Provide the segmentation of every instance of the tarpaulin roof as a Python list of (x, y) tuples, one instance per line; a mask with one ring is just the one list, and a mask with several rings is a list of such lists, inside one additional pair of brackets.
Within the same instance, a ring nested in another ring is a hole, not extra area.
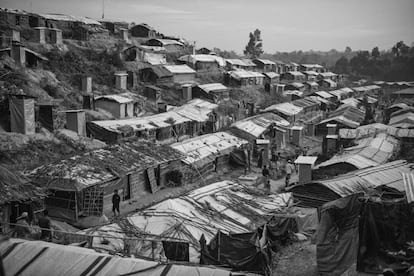
[(324, 67), (318, 64), (301, 64), (301, 66), (306, 67), (318, 68), (322, 68)]
[(209, 119), (209, 115), (217, 108), (218, 108), (218, 105), (201, 99), (193, 99), (185, 104), (174, 109), (171, 111), (176, 112), (176, 113), (193, 121), (200, 122), (205, 122)]
[(351, 128), (355, 128), (358, 127), (365, 117), (365, 112), (351, 105), (345, 104), (343, 105), (342, 105), (334, 111), (330, 113), (328, 118), (317, 124), (319, 125), (324, 124), (333, 121), (337, 121), (335, 122), (341, 123)]
[(407, 88), (405, 89), (393, 92), (393, 94), (400, 95), (414, 95), (414, 88)]
[(216, 91), (221, 91), (229, 89), (221, 83), (209, 83), (207, 84), (198, 85), (198, 87), (207, 93), (208, 93)]
[(348, 99), (341, 100), (341, 103), (350, 105), (356, 107), (358, 107), (360, 105), (360, 101), (354, 98), (346, 98)]
[(134, 131), (138, 131), (163, 128), (184, 123), (192, 121), (192, 120), (177, 113), (173, 111), (168, 111), (168, 112), (156, 114), (151, 116), (137, 117), (125, 119), (116, 120), (112, 120), (92, 121), (92, 123), (100, 127), (112, 132), (118, 133), (122, 133), (122, 127), (126, 126), (130, 126)]
[(318, 91), (313, 93), (315, 93), (315, 94), (323, 98), (328, 99), (333, 97), (335, 96), (327, 92), (323, 91)]
[(330, 104), (331, 102), (328, 100), (319, 96), (308, 96), (304, 98), (306, 99), (310, 99), (317, 102), (326, 104)]
[(324, 79), (320, 81), (328, 83), (330, 87), (334, 88), (337, 87), (337, 83), (334, 81), (330, 79)]
[(258, 138), (273, 124), (277, 125), (275, 126), (285, 127), (289, 126), (289, 122), (277, 115), (272, 113), (264, 113), (260, 114), (237, 121), (230, 126), (243, 131), (252, 135)]
[(314, 71), (310, 71), (312, 70), (308, 71), (304, 71), (301, 73), (308, 75), (317, 76), (320, 74), (318, 72)]
[(299, 99), (292, 101), (292, 104), (296, 106), (304, 108), (306, 107), (310, 107), (319, 105), (319, 102), (315, 101), (311, 98), (310, 97), (306, 97), (306, 98)]
[(162, 46), (171, 45), (178, 45), (183, 46), (184, 44), (176, 40), (170, 39), (151, 39), (150, 42), (151, 40), (159, 42)]
[(288, 71), (290, 72), (286, 72), (285, 74), (289, 74), (295, 76), (303, 76), (304, 78), (305, 75), (298, 71)]
[(385, 132), (395, 137), (402, 138), (414, 138), (414, 129), (400, 129), (393, 126), (385, 125), (380, 123), (372, 124), (361, 126), (356, 129), (347, 129), (343, 128), (339, 130), (339, 134), (340, 138), (345, 139), (358, 139), (364, 137), (373, 136), (381, 132)]
[(216, 62), (219, 66), (224, 67), (225, 65), (225, 61), (222, 57), (214, 55), (202, 54), (198, 54), (194, 55), (185, 55), (177, 59), (180, 61), (184, 62), (188, 62), (194, 64), (198, 62)]
[[(215, 236), (218, 230), (227, 233), (248, 233), (265, 223), (273, 214), (280, 212), (287, 206), (291, 197), (291, 193), (286, 193), (266, 196), (258, 195), (256, 191), (246, 186), (229, 181), (224, 181), (205, 186), (201, 188), (194, 190), (187, 195), (172, 199), (165, 200), (151, 207), (130, 215), (117, 223), (85, 231), (98, 234), (103, 233), (107, 236), (113, 235), (115, 238), (105, 238), (110, 242), (106, 246), (107, 250), (116, 251), (123, 250), (123, 240), (119, 237), (130, 235), (134, 232), (141, 235), (156, 236), (161, 240), (165, 238), (173, 238), (188, 241), (190, 245), (189, 251), (190, 257), (190, 262), (199, 262), (200, 239), (203, 234), (207, 243)], [(138, 247), (136, 253), (142, 256), (152, 256), (152, 247)], [(94, 238), (93, 247), (102, 247), (100, 238)], [(157, 259), (163, 255), (162, 248), (154, 248)], [(124, 230), (118, 231), (126, 224), (130, 226)]]
[(318, 75), (324, 77), (324, 78), (327, 77), (334, 77), (338, 76), (338, 75), (332, 72), (321, 72), (323, 73), (319, 73)]
[(193, 70), (193, 69), (188, 66), (184, 64), (182, 65), (163, 65), (165, 69), (166, 69), (172, 74), (192, 74), (197, 72)]
[(165, 145), (157, 145), (147, 141), (142, 140), (134, 142), (126, 142), (103, 149), (99, 149), (53, 163), (41, 166), (30, 172), (28, 175), (34, 179), (41, 179), (45, 178), (49, 180), (48, 188), (60, 190), (79, 191), (91, 186), (118, 178), (119, 175), (122, 175), (134, 170), (140, 170), (169, 161), (182, 159), (182, 155), (177, 151)]
[(235, 71), (230, 71), (229, 73), (231, 77), (236, 79), (253, 78), (253, 77), (255, 78), (259, 77), (264, 78), (264, 75), (260, 73), (252, 71), (238, 70), (233, 70)]
[(257, 61), (265, 65), (275, 65), (275, 62), (265, 59), (255, 59), (255, 61)]
[(249, 62), (245, 62), (249, 60), (233, 59), (226, 59), (225, 61), (229, 63), (230, 64), (245, 67), (256, 66), (256, 64), (255, 64), (250, 60)]
[(386, 163), (395, 153), (399, 149), (400, 141), (392, 136), (391, 136), (386, 133), (380, 133), (375, 137), (371, 137), (354, 140), (357, 145), (348, 148), (344, 148), (342, 152), (335, 155), (330, 159), (318, 165), (316, 168), (324, 168), (336, 164), (347, 163), (352, 165), (358, 169), (361, 169)]
[(304, 92), (297, 90), (285, 90), (283, 93), (284, 96), (293, 95), (300, 97), (302, 97), (304, 93)]
[(230, 276), (232, 272), (212, 267), (193, 266), (189, 266), (174, 264), (161, 264), (157, 262), (134, 258), (125, 258), (97, 252), (91, 249), (80, 247), (67, 245), (63, 245), (41, 241), (30, 241), (18, 239), (10, 239), (0, 244), (0, 251), (3, 257), (3, 262), (4, 268), (8, 275), (97, 275), (102, 276), (125, 275), (140, 275), (163, 276), (188, 275), (213, 276)]
[(128, 103), (133, 102), (133, 100), (129, 98), (125, 97), (115, 94), (111, 95), (107, 95), (99, 96), (95, 97), (95, 100), (105, 99), (107, 100), (114, 101), (121, 104), (124, 103)]
[(91, 25), (101, 25), (101, 23), (96, 20), (90, 18), (78, 16), (61, 14), (38, 14), (42, 17), (46, 19), (54, 20), (59, 21), (82, 22), (80, 23)]
[(404, 188), (406, 195), (408, 203), (410, 203), (414, 201), (414, 173), (402, 173), (404, 184)]
[(400, 123), (408, 123), (414, 125), (414, 112), (409, 112), (403, 114), (391, 117), (389, 121), (389, 125), (394, 125)]
[(265, 112), (277, 111), (289, 116), (293, 116), (299, 114), (303, 109), (294, 105), (291, 103), (285, 102), (287, 103), (281, 103), (270, 106), (263, 110)]
[(182, 153), (186, 156), (183, 160), (183, 162), (193, 165), (197, 167), (202, 167), (207, 164), (212, 162), (218, 157), (229, 154), (235, 149), (240, 147), (243, 145), (248, 144), (248, 141), (244, 140), (225, 132), (217, 132), (215, 133), (207, 134), (182, 141), (171, 145), (171, 147)]

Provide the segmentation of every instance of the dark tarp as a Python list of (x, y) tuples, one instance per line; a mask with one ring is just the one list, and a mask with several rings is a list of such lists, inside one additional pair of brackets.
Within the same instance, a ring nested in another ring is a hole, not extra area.
[(244, 151), (245, 150), (239, 149), (234, 149), (230, 154), (230, 164), (240, 166), (246, 166), (247, 164), (247, 160), (246, 155)]
[(184, 261), (189, 262), (189, 243), (180, 242), (164, 241), (162, 241), (165, 254), (168, 260), (180, 261)]
[(34, 98), (27, 98), (15, 96), (10, 96), (9, 105), (11, 117), (10, 116), (11, 122), (11, 131), (24, 134), (35, 134), (35, 121), (34, 102)]
[(358, 199), (364, 194), (360, 193), (327, 203), (321, 208), (320, 223), (317, 232), (317, 264), (319, 273), (323, 275), (339, 275), (345, 272), (350, 266), (356, 262), (358, 247), (358, 227), (361, 204)]
[(39, 122), (47, 129), (52, 132), (54, 131), (53, 111), (53, 106), (51, 105), (42, 105), (40, 106), (39, 107)]
[(359, 244), (357, 267), (358, 271), (370, 273), (382, 273), (384, 268), (391, 268), (399, 274), (397, 275), (402, 275), (401, 270), (406, 269), (409, 264), (414, 265), (414, 250), (407, 250), (407, 242), (414, 241), (414, 204), (409, 205), (405, 199), (389, 200), (380, 199), (376, 200), (369, 199), (362, 205), (359, 232), (360, 239)]
[(201, 251), (200, 264), (211, 265), (226, 265), (237, 271), (247, 271), (262, 274), (269, 274), (271, 265), (271, 253), (270, 248), (266, 247), (261, 251), (258, 242), (258, 235), (254, 233), (232, 234), (228, 235), (220, 232), (218, 232), (216, 236), (211, 240), (209, 245), (205, 245), (201, 242)]
[[(271, 248), (275, 253), (281, 245), (286, 245), (290, 240), (292, 233), (298, 232), (298, 227), (295, 216), (287, 217), (281, 217), (273, 216), (268, 222), (265, 226), (267, 227), (266, 236), (271, 246)], [(263, 230), (263, 227), (259, 227), (259, 233), (261, 234)]]
[(93, 138), (98, 139), (107, 143), (112, 144), (117, 143), (120, 137), (120, 134), (113, 132), (107, 130), (97, 125), (92, 122), (87, 122), (86, 127), (88, 136), (92, 136)]

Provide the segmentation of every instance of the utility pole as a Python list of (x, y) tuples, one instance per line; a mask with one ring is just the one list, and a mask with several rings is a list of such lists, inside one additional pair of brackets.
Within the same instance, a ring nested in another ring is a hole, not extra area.
[(102, 0), (102, 19), (104, 19), (105, 5), (105, 0)]

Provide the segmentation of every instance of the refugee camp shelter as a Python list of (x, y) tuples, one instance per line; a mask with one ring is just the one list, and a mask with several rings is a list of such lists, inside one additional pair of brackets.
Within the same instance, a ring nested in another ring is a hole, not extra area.
[(241, 139), (226, 132), (217, 132), (195, 137), (171, 145), (171, 147), (180, 152), (185, 156), (182, 161), (186, 164), (197, 170), (199, 174), (204, 175), (210, 172), (222, 170), (228, 166), (230, 158), (230, 154), (236, 149), (239, 149), (248, 144), (248, 141)]
[(295, 82), (302, 82), (306, 81), (305, 75), (302, 73), (298, 71), (289, 71), (291, 72), (286, 72), (282, 74), (281, 75), (281, 81), (286, 83)]
[(250, 60), (246, 59), (226, 59), (226, 70), (231, 71), (240, 69), (248, 71), (255, 71), (256, 67), (256, 64)]
[(182, 83), (180, 84), (186, 83), (190, 83), (195, 82), (196, 73), (193, 69), (186, 65), (166, 65), (162, 66), (172, 75), (173, 82), (176, 83)]
[(316, 131), (317, 135), (326, 135), (326, 124), (337, 124), (339, 129), (342, 128), (357, 128), (363, 121), (365, 117), (365, 112), (351, 105), (342, 105), (334, 111), (329, 114), (328, 118), (319, 122), (316, 126)]
[(274, 72), (275, 70), (275, 62), (268, 60), (264, 59), (260, 59), (256, 58), (258, 59), (253, 59), (253, 61), (256, 65), (256, 68), (261, 72)]
[(291, 103), (285, 102), (286, 103), (281, 103), (273, 105), (270, 106), (263, 110), (263, 112), (271, 112), (277, 114), (291, 123), (292, 123), (298, 119), (299, 119), (299, 117), (303, 115), (303, 108), (296, 106), (295, 105)]
[(101, 109), (106, 111), (110, 113), (115, 119), (120, 119), (134, 116), (133, 112), (134, 104), (132, 99), (115, 94), (112, 95), (107, 95), (99, 96), (95, 97), (94, 102), (95, 108)]
[(405, 192), (403, 177), (403, 173), (413, 173), (413, 169), (412, 164), (403, 160), (399, 160), (364, 168), (331, 178), (311, 181), (302, 185), (296, 185), (288, 190), (293, 193), (294, 200), (298, 202), (301, 207), (319, 207), (328, 202), (355, 194), (368, 192), (369, 190), (383, 186), (394, 189), (401, 192)]
[(192, 134), (191, 133), (190, 125), (192, 121), (191, 119), (184, 117), (173, 111), (168, 111), (168, 112), (147, 116), (124, 119), (114, 120), (92, 121), (88, 126), (89, 133), (95, 138), (110, 143), (115, 143), (124, 137), (128, 137), (135, 136), (150, 140), (155, 140), (159, 141), (172, 142), (181, 137)]
[(160, 84), (169, 84), (173, 83), (173, 74), (162, 65), (152, 65), (154, 66), (147, 67), (140, 69), (138, 75), (139, 75), (139, 79), (145, 83)]
[(134, 45), (127, 48), (122, 51), (123, 57), (125, 61), (138, 61), (147, 63), (151, 65), (167, 64), (166, 55), (166, 49), (162, 47), (156, 46), (152, 46), (140, 45), (138, 46)]
[[(128, 249), (130, 253), (145, 257), (155, 258), (157, 260), (165, 260), (166, 256), (162, 247), (162, 240), (168, 238), (179, 239), (188, 243), (188, 252), (187, 257), (190, 262), (200, 263), (200, 238), (207, 244), (214, 238), (218, 231), (227, 234), (246, 234), (254, 232), (259, 227), (269, 221), (273, 214), (279, 212), (288, 205), (291, 195), (287, 193), (266, 196), (260, 195), (249, 187), (229, 181), (222, 181), (199, 188), (181, 197), (165, 200), (148, 208), (132, 214), (118, 222), (97, 228), (85, 230), (87, 233), (97, 235), (105, 233), (107, 244), (102, 244), (102, 238), (96, 237), (93, 241), (93, 247), (113, 252), (123, 252), (128, 245), (123, 241), (131, 231), (123, 226), (132, 225), (135, 232), (149, 236), (158, 237), (159, 241), (153, 243), (153, 248), (147, 243), (139, 243), (132, 245)], [(258, 248), (254, 247), (253, 255), (249, 259), (254, 257)], [(242, 261), (236, 258), (235, 263)]]
[(400, 90), (393, 92), (393, 97), (400, 98), (410, 98), (410, 99), (414, 97), (414, 87), (409, 87), (411, 88), (408, 88)]
[(336, 82), (330, 79), (323, 79), (319, 81), (318, 82), (319, 86), (322, 90), (323, 89), (329, 90), (334, 89), (338, 86)]
[(318, 64), (301, 64), (299, 70), (302, 71), (314, 71), (318, 73), (320, 73), (324, 71), (324, 67)]
[(386, 133), (380, 133), (373, 137), (366, 137), (352, 141), (355, 145), (343, 149), (328, 160), (319, 164), (319, 165), (315, 167), (316, 173), (320, 175), (324, 175), (333, 176), (355, 170), (381, 165), (389, 161), (394, 158), (400, 148), (401, 142), (396, 138)]
[(249, 71), (241, 70), (234, 70), (236, 71), (231, 71), (226, 73), (225, 76), (225, 84), (227, 84), (231, 86), (252, 86), (263, 85), (264, 83), (264, 75), (258, 72)]
[(168, 53), (180, 52), (181, 51), (185, 48), (184, 44), (176, 40), (170, 39), (158, 39), (152, 38), (146, 42), (146, 45), (151, 46), (153, 46), (164, 47)]
[(272, 85), (279, 83), (280, 79), (280, 75), (274, 72), (264, 72), (263, 74), (265, 77), (264, 81), (265, 89), (266, 91), (270, 91)]
[(306, 91), (309, 93), (315, 92), (319, 90), (319, 86), (317, 82), (313, 81), (306, 81), (308, 82), (304, 82), (305, 90)]
[(231, 126), (230, 131), (239, 137), (248, 141), (253, 145), (255, 144), (257, 139), (268, 139), (279, 140), (280, 143), (287, 143), (286, 136), (286, 131), (285, 129), (289, 126), (289, 122), (284, 119), (276, 114), (269, 112), (267, 113), (263, 113), (234, 122)]
[(134, 37), (149, 38), (154, 38), (158, 35), (157, 34), (156, 30), (152, 27), (144, 23), (140, 24), (138, 24), (130, 28), (131, 35)]
[(31, 222), (34, 218), (34, 213), (44, 208), (43, 200), (46, 196), (45, 190), (34, 185), (25, 177), (18, 172), (14, 172), (5, 167), (0, 165), (0, 208), (2, 215), (0, 218), (2, 222), (0, 233), (3, 234), (8, 234), (9, 230), (15, 226), (8, 224), (10, 223), (16, 223), (17, 218), (24, 212), (28, 212)]
[(43, 165), (35, 169), (29, 174), (35, 183), (48, 189), (51, 194), (46, 200), (46, 205), (50, 215), (71, 222), (77, 222), (81, 217), (100, 216), (111, 209), (113, 190), (118, 189), (122, 201), (136, 199), (150, 193), (154, 193), (166, 185), (169, 180), (167, 176), (169, 172), (179, 170), (181, 154), (168, 146), (160, 146), (144, 140), (128, 142), (79, 155), (50, 164)]
[(192, 90), (192, 94), (193, 98), (207, 99), (208, 100), (215, 102), (222, 99), (227, 99), (229, 96), (229, 90), (227, 87), (220, 83), (209, 83), (207, 84), (202, 84), (195, 86)]
[(47, 58), (40, 54), (24, 46), (20, 42), (14, 41), (13, 40), (11, 47), (2, 49), (0, 49), (0, 53), (7, 53), (14, 61), (18, 66), (33, 68), (39, 67), (42, 63), (43, 62), (48, 60)]
[(188, 266), (181, 264), (163, 264), (138, 258), (122, 257), (96, 252), (95, 250), (72, 245), (64, 245), (39, 241), (29, 241), (18, 239), (10, 239), (0, 244), (0, 253), (6, 257), (3, 261), (4, 269), (12, 275), (56, 275), (75, 274), (80, 275), (91, 272), (93, 274), (102, 276), (123, 275), (137, 274), (141, 272), (155, 276), (191, 275), (210, 276), (229, 276), (233, 274), (229, 271), (212, 267), (194, 266)]
[(219, 56), (206, 54), (197, 54), (195, 55), (186, 55), (179, 58), (178, 59), (179, 62), (186, 64), (195, 70), (199, 72), (201, 71), (205, 72), (206, 71), (217, 71), (221, 68), (225, 66), (225, 60)]

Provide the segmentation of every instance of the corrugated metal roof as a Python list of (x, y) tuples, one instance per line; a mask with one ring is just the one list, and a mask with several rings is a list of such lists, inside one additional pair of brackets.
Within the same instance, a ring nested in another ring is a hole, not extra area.
[(405, 191), (403, 174), (409, 173), (413, 171), (413, 165), (402, 160), (386, 163), (382, 165), (355, 171), (332, 179), (319, 181), (314, 183), (319, 183), (333, 191), (342, 197), (343, 197), (357, 193), (367, 191), (374, 188), (385, 185), (396, 189), (400, 191)]
[(194, 74), (197, 72), (193, 70), (193, 69), (188, 66), (184, 64), (182, 65), (164, 65), (162, 66), (172, 74)]
[(128, 103), (133, 102), (133, 100), (129, 98), (124, 97), (119, 95), (114, 94), (112, 95), (108, 95), (98, 96), (94, 99), (96, 100), (105, 99), (112, 101), (114, 101), (121, 104), (124, 103)]
[(262, 74), (272, 79), (273, 78), (280, 77), (280, 75), (274, 72), (265, 72)]
[(327, 92), (323, 91), (316, 91), (318, 92), (313, 92), (317, 95), (321, 97), (327, 99), (332, 98), (335, 96)]
[(404, 188), (406, 195), (408, 203), (410, 203), (414, 201), (414, 174), (412, 173), (402, 173), (404, 184)]
[(206, 84), (198, 85), (199, 88), (208, 93), (216, 91), (221, 91), (229, 89), (221, 83), (208, 83), (210, 84)]
[(78, 16), (61, 14), (38, 14), (42, 17), (46, 19), (54, 20), (58, 21), (62, 21), (79, 22), (90, 25), (101, 25), (101, 23), (96, 20), (90, 18)]
[(318, 169), (341, 163), (347, 163), (352, 165), (359, 169), (361, 169), (386, 163), (395, 153), (399, 148), (400, 144), (401, 144), (399, 140), (385, 133), (379, 133), (376, 137), (360, 138), (362, 139), (355, 140), (356, 146), (342, 149), (344, 151), (335, 155), (330, 159), (322, 163), (317, 166)]
[(171, 147), (179, 151), (185, 155), (185, 159), (183, 159), (183, 162), (193, 165), (197, 167), (202, 167), (208, 163), (212, 162), (218, 157), (229, 154), (233, 149), (241, 147), (243, 145), (248, 144), (248, 141), (244, 140), (225, 132), (217, 132), (196, 137), (180, 142), (171, 145)]
[(174, 109), (172, 111), (177, 113), (182, 116), (192, 120), (193, 121), (202, 122), (206, 122), (209, 118), (209, 114), (218, 107), (218, 105), (201, 99), (193, 99), (185, 104)]
[(287, 103), (281, 103), (270, 106), (263, 110), (265, 112), (277, 111), (289, 116), (293, 116), (298, 114), (302, 112), (303, 108), (298, 107), (292, 104), (293, 103), (289, 103), (285, 102)]
[(254, 59), (256, 60), (263, 64), (268, 65), (275, 65), (275, 62), (265, 59)]
[(233, 70), (235, 71), (230, 71), (229, 73), (231, 77), (236, 79), (251, 78), (258, 78), (256, 77), (264, 78), (264, 75), (260, 73), (252, 71), (238, 70)]
[(236, 122), (230, 126), (241, 130), (252, 135), (257, 138), (265, 132), (273, 124), (280, 127), (287, 127), (290, 123), (284, 119), (277, 115), (272, 113), (264, 113), (249, 117), (244, 119)]
[(194, 64), (198, 62), (216, 62), (219, 66), (224, 67), (226, 63), (225, 64), (225, 59), (222, 58), (222, 57), (214, 55), (202, 54), (198, 54), (194, 55), (186, 55), (179, 58), (178, 59), (179, 61), (186, 62)]
[(410, 112), (391, 117), (389, 121), (389, 125), (394, 125), (400, 123), (408, 123), (414, 125), (414, 114), (413, 112)]

